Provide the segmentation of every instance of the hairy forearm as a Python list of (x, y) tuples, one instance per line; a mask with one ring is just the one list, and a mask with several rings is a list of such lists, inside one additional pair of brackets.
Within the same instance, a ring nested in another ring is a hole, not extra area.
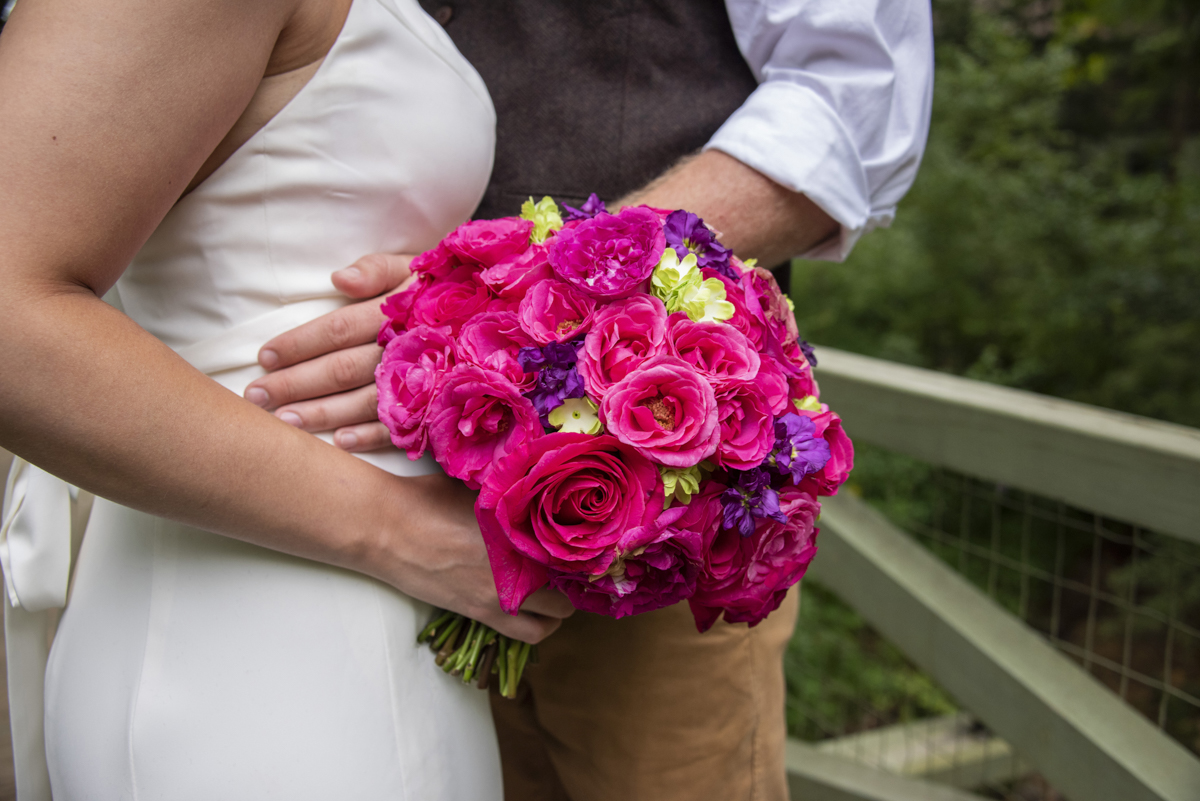
[(662, 208), (682, 208), (697, 214), (721, 234), (721, 241), (742, 258), (755, 258), (765, 266), (773, 266), (805, 251), (837, 233), (838, 224), (803, 194), (792, 192), (753, 169), (719, 151), (711, 150), (684, 160), (647, 186), (622, 200), (620, 205), (645, 204)]
[(88, 290), (64, 287), (18, 292), (10, 284), (0, 301), (0, 445), (78, 486), (131, 507), (292, 554), (368, 572), (371, 553), (386, 523), (376, 511), (401, 505), (404, 482), (283, 423), (220, 387)]

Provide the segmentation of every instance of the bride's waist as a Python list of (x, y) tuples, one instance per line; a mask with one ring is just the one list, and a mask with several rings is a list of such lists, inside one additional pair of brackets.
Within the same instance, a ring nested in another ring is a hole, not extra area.
[[(281, 306), (269, 312), (231, 326), (215, 336), (174, 348), (176, 352), (193, 366), (233, 393), (243, 397), (247, 385), (266, 374), (257, 361), (260, 347), (276, 336), (337, 309), (350, 302), (340, 296), (299, 301)], [(390, 446), (376, 451), (356, 455), (372, 464), (393, 474), (411, 476), (436, 472), (438, 468), (429, 455), (412, 462), (399, 450)], [(332, 444), (332, 431), (315, 433), (319, 438)]]

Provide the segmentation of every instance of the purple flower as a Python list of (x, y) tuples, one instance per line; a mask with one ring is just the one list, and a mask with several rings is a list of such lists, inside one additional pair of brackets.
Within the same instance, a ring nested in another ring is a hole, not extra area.
[(805, 340), (801, 339), (799, 341), (799, 346), (804, 355), (804, 356), (810, 367), (814, 367), (818, 366), (817, 360), (813, 346)]
[(787, 523), (787, 517), (780, 510), (778, 493), (770, 486), (770, 477), (766, 471), (759, 468), (739, 473), (735, 484), (722, 493), (721, 500), (724, 507), (723, 514), (723, 527), (727, 529), (736, 529), (742, 537), (752, 536), (756, 527), (755, 518), (771, 519), (783, 523)]
[(676, 210), (668, 215), (664, 223), (664, 233), (667, 247), (673, 248), (682, 260), (689, 252), (697, 256), (698, 267), (712, 269), (734, 281), (740, 278), (730, 265), (731, 251), (716, 240), (712, 232), (697, 215), (683, 210)]
[(606, 206), (596, 193), (591, 193), (581, 208), (575, 208), (564, 203), (563, 206), (566, 212), (564, 216), (564, 221), (567, 222), (593, 218), (597, 213), (606, 212)]
[(809, 417), (789, 412), (776, 419), (775, 424), (776, 444), (766, 461), (782, 475), (790, 475), (794, 483), (799, 483), (803, 477), (821, 470), (829, 460), (831, 453), (829, 445), (824, 438), (818, 436), (815, 425)]
[(537, 373), (537, 384), (535, 389), (525, 394), (541, 418), (543, 426), (550, 427), (546, 416), (568, 398), (581, 398), (585, 396), (584, 383), (576, 368), (577, 356), (576, 351), (581, 342), (567, 343), (553, 342), (543, 347), (521, 347), (516, 360), (524, 371)]

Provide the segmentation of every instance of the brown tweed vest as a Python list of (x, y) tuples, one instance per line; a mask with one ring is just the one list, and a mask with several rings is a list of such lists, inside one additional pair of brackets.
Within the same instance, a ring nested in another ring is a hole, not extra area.
[(488, 218), (516, 214), (525, 198), (548, 195), (576, 206), (592, 191), (609, 203), (650, 181), (684, 155), (697, 151), (756, 87), (757, 83), (737, 48), (723, 0), (420, 0), (423, 7), (442, 24), (464, 56), (475, 66), (490, 91), (498, 114), (497, 151), (491, 181), (475, 217)]

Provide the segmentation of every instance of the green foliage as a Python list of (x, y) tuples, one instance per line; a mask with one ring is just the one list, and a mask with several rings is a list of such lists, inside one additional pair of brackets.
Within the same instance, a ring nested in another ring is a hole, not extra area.
[[(1040, 44), (1005, 17), (963, 0), (936, 3), (940, 32), (931, 137), (921, 172), (892, 229), (865, 236), (845, 266), (796, 262), (792, 293), (805, 336), (818, 343), (1192, 425), (1200, 425), (1200, 174), (1189, 167), (1198, 147), (1185, 148), (1172, 171), (1135, 170), (1124, 131), (1114, 121), (1105, 137), (1086, 139), (1064, 122), (1064, 111), (1090, 55), (1074, 47), (1081, 40), (1063, 35)], [(1133, 104), (1136, 86), (1121, 95)]]
[(878, 636), (856, 613), (815, 582), (806, 579), (803, 586), (800, 619), (785, 658), (788, 694), (787, 717), (790, 735), (813, 740), (955, 711), (952, 703), (929, 677), (912, 666), (896, 648)]

